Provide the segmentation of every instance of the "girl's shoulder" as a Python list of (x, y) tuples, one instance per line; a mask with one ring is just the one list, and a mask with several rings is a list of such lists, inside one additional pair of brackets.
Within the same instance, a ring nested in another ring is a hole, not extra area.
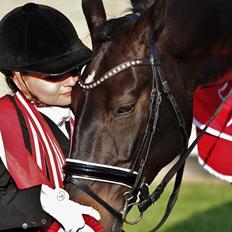
[(7, 94), (1, 97), (0, 98), (0, 103), (3, 103), (8, 101), (12, 101), (14, 98), (14, 96), (9, 94)]
[(15, 101), (14, 96), (10, 95), (6, 95), (0, 98), (0, 116), (3, 112), (5, 114), (13, 109), (15, 109)]
[(7, 104), (12, 103), (14, 102), (14, 96), (13, 96), (9, 94), (5, 95), (4, 96), (0, 98), (0, 105), (3, 105), (9, 103)]

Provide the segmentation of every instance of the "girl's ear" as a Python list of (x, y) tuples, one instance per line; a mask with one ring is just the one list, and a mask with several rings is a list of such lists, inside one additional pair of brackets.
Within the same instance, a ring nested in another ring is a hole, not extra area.
[(12, 72), (13, 80), (15, 84), (18, 88), (20, 91), (25, 92), (27, 90), (25, 84), (22, 79), (21, 74), (22, 73), (14, 71)]
[(149, 46), (150, 46), (151, 43), (156, 41), (159, 37), (163, 28), (165, 23), (166, 13), (167, 8), (166, 5), (166, 0), (156, 0), (151, 7), (144, 11), (140, 18), (136, 23), (133, 28), (132, 35), (133, 33), (133, 38), (135, 38), (142, 44), (146, 43), (145, 44)]
[(88, 26), (91, 36), (92, 41), (92, 45), (94, 48), (97, 42), (96, 39), (96, 29), (106, 21), (106, 15), (104, 7), (102, 0), (82, 0), (82, 6), (83, 10)]

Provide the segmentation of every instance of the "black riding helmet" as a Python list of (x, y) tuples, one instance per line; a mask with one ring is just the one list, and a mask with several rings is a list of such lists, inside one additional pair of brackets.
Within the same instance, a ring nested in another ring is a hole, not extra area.
[(11, 70), (25, 72), (37, 73), (56, 76), (68, 72), (76, 67), (81, 66), (91, 59), (91, 50), (89, 49), (82, 43), (77, 34), (74, 27), (67, 17), (52, 7), (31, 3), (26, 4), (26, 5), (16, 8), (7, 14), (0, 22), (0, 70), (3, 72)]

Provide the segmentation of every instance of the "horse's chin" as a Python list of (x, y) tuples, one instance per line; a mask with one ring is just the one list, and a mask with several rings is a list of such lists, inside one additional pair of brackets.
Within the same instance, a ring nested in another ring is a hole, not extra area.
[(122, 228), (122, 224), (117, 220), (115, 220), (112, 226), (112, 228), (111, 232), (124, 232), (124, 230)]
[(124, 232), (124, 229), (123, 231), (122, 227), (123, 226), (121, 220), (117, 219), (113, 217), (112, 216), (112, 215), (107, 214), (107, 216), (101, 211), (100, 210), (100, 214), (102, 218), (101, 222), (103, 227), (104, 228), (106, 232)]

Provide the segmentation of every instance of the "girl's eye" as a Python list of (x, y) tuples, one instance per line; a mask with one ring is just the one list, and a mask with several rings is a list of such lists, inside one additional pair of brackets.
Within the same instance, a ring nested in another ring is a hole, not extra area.
[(44, 78), (46, 81), (53, 82), (58, 82), (63, 80), (67, 78), (69, 76), (67, 75), (60, 75), (56, 76), (47, 76)]
[(73, 69), (69, 71), (66, 73), (60, 75), (54, 76), (48, 76), (44, 77), (45, 80), (54, 82), (61, 81), (71, 76), (76, 77), (80, 75), (80, 69), (76, 68), (74, 69)]
[(131, 113), (135, 108), (135, 103), (129, 103), (124, 105), (123, 105), (118, 108), (114, 113), (115, 116), (124, 116)]
[(52, 76), (47, 76), (43, 79), (50, 81), (56, 80), (56, 77)]

